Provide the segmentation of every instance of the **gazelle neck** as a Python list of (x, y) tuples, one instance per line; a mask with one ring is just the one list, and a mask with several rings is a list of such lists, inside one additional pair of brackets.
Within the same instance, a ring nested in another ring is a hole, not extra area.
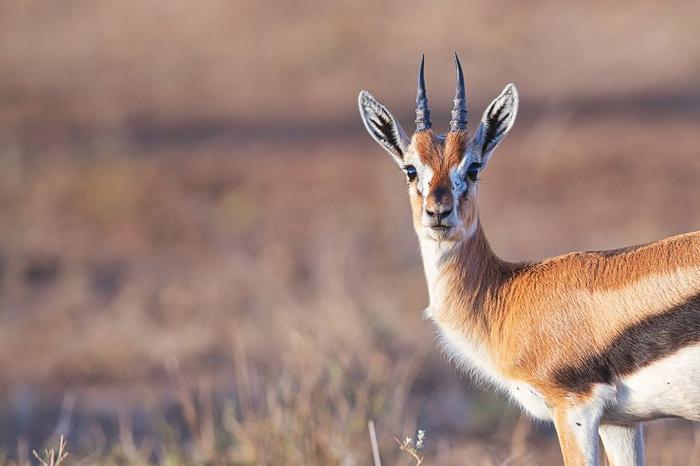
[(441, 242), (419, 234), (419, 239), (430, 303), (427, 312), (431, 314), (452, 305), (457, 301), (472, 308), (479, 298), (502, 283), (502, 278), (510, 267), (493, 253), (487, 241), (478, 217), (469, 235), (458, 241), (449, 241)]
[(447, 264), (453, 262), (456, 254), (461, 242), (442, 242), (419, 235), (419, 241), (424, 270), (429, 296), (429, 304), (431, 308), (437, 306), (437, 301), (440, 294), (438, 288), (440, 284), (442, 276)]

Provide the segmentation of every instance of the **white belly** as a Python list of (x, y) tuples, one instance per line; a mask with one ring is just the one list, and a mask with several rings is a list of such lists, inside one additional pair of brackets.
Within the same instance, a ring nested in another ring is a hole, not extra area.
[(695, 345), (681, 350), (642, 369), (621, 379), (617, 385), (617, 393), (613, 402), (604, 412), (603, 419), (615, 422), (633, 422), (668, 417), (680, 417), (693, 420), (700, 420), (700, 345)]

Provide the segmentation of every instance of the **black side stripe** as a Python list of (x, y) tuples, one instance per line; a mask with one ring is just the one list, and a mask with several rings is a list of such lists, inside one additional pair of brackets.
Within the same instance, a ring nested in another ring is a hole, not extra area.
[(600, 353), (588, 358), (582, 364), (561, 368), (555, 374), (555, 381), (562, 387), (577, 393), (587, 392), (595, 383), (611, 383), (614, 379), (634, 372), (687, 346), (700, 342), (700, 292), (681, 304), (672, 308), (661, 314), (652, 316), (626, 329)]

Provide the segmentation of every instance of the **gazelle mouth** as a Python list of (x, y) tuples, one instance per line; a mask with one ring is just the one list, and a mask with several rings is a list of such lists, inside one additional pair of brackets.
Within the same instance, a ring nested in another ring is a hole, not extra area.
[(430, 227), (431, 236), (435, 239), (444, 240), (450, 235), (453, 228), (452, 226), (443, 224), (438, 224)]
[(429, 227), (429, 232), (430, 230), (429, 236), (434, 240), (441, 241), (445, 241), (449, 239), (452, 235), (454, 230), (452, 226), (443, 224), (440, 224)]

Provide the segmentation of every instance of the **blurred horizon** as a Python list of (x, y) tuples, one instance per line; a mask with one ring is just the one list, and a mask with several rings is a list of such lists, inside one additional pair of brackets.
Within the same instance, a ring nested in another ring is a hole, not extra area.
[[(206, 140), (223, 128), (233, 135), (227, 142), (256, 136), (258, 127), (283, 129), (323, 124), (344, 126), (354, 136), (358, 133), (353, 99), (365, 87), (402, 117), (410, 117), (419, 56), (426, 53), (428, 91), (437, 121), (447, 120), (454, 85), (451, 53), (458, 52), (464, 62), (472, 111), (480, 109), (510, 80), (521, 89), (525, 119), (543, 106), (567, 107), (586, 115), (607, 114), (630, 116), (647, 110), (670, 114), (697, 113), (700, 48), (696, 41), (694, 16), (700, 8), (691, 2), (669, 2), (663, 10), (650, 0), (615, 8), (604, 2), (576, 3), (567, 8), (556, 8), (557, 2), (537, 2), (547, 14), (539, 15), (532, 6), (511, 2), (501, 4), (477, 3), (466, 8), (454, 0), (436, 8), (420, 3), (387, 2), (381, 5), (342, 1), (333, 5), (238, 2), (211, 1), (196, 9), (185, 2), (103, 3), (76, 1), (70, 7), (29, 2), (4, 6), (1, 56), (6, 72), (0, 90), (3, 101), (3, 127), (29, 131), (31, 137), (68, 138), (119, 128), (136, 140), (148, 139), (148, 128), (176, 128)], [(421, 25), (412, 35), (410, 25)], [(42, 134), (30, 133), (37, 125)], [(313, 15), (304, 9), (313, 5)]]
[[(413, 130), (416, 73), (421, 54), (425, 52), (427, 89), (436, 128), (446, 128), (454, 90), (453, 52), (459, 53), (466, 75), (471, 130), (488, 104), (509, 81), (517, 85), (521, 99), (517, 122), (482, 176), (480, 214), (493, 249), (506, 260), (535, 260), (575, 250), (610, 249), (700, 229), (700, 78), (699, 3), (687, 1), (621, 3), (540, 1), (536, 2), (340, 2), (166, 1), (42, 2), (32, 1), (0, 5), (0, 336), (0, 449), (3, 463), (28, 464), (31, 450), (53, 445), (64, 434), (73, 457), (106, 464), (372, 464), (366, 422), (375, 420), (384, 464), (412, 464), (392, 441), (427, 429), (426, 464), (553, 464), (561, 461), (552, 429), (533, 426), (489, 388), (476, 388), (439, 353), (431, 324), (420, 320), (427, 294), (401, 173), (365, 132), (357, 112), (357, 94), (364, 88), (386, 105), (410, 134)], [(678, 421), (652, 424), (646, 433), (649, 464), (692, 464), (697, 444), (692, 424)]]

